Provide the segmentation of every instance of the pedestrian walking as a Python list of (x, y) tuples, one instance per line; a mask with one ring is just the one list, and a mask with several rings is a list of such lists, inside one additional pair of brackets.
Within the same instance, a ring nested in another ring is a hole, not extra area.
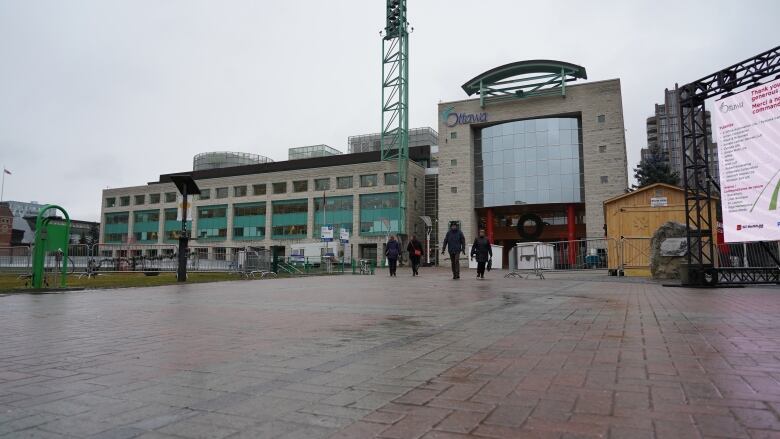
[(476, 258), (477, 264), (477, 279), (484, 279), (485, 269), (487, 264), (492, 258), (492, 248), (490, 242), (485, 235), (485, 231), (480, 229), (479, 235), (474, 241), (470, 252), (472, 260)]
[(466, 251), (465, 238), (463, 233), (459, 229), (457, 224), (453, 222), (450, 229), (445, 236), (442, 246), (442, 255), (448, 250), (451, 260), (451, 264), (453, 276), (453, 279), (460, 279), (460, 265), (459, 260), (461, 252), (465, 257)]
[(413, 277), (419, 275), (419, 269), (421, 258), (423, 251), (422, 245), (413, 234), (407, 246), (407, 250), (409, 254), (412, 269)]
[(389, 271), (391, 277), (396, 277), (396, 274), (398, 259), (401, 253), (401, 246), (394, 235), (391, 235), (386, 246), (386, 250), (385, 255), (388, 259)]

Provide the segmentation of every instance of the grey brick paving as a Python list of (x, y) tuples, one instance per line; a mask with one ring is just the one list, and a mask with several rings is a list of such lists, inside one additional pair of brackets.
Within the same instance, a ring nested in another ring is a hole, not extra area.
[(633, 437), (780, 437), (780, 289), (773, 287), (705, 291), (661, 287), (652, 283), (579, 275), (552, 276), (547, 280), (451, 280), (445, 271), (426, 270), (420, 278), (389, 279), (384, 275), (253, 281), (38, 295), (7, 295), (0, 298), (0, 437), (169, 438), (299, 438)]

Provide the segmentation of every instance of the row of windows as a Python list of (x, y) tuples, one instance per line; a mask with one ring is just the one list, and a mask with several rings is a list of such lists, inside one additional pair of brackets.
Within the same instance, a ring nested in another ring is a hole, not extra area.
[[(203, 200), (228, 198), (230, 193), (230, 187), (221, 187), (213, 189), (207, 188), (202, 189), (198, 199)], [(147, 195), (137, 195), (133, 196), (134, 205), (159, 204), (161, 199), (161, 194), (149, 194), (147, 203)], [(120, 197), (107, 197), (105, 201), (106, 207), (129, 206), (131, 201), (130, 195)], [(366, 188), (378, 186), (378, 174), (373, 174), (360, 175), (360, 187)], [(352, 176), (336, 177), (336, 189), (350, 189), (354, 187)], [(319, 178), (314, 180), (314, 191), (331, 190), (331, 178)], [(292, 182), (292, 191), (297, 193), (309, 191), (309, 180), (298, 180)], [(284, 194), (288, 192), (288, 182), (283, 182), (271, 183), (272, 194)], [(245, 185), (232, 186), (233, 197), (244, 197), (250, 194), (249, 186)], [(400, 180), (397, 172), (384, 173), (384, 185), (398, 185)], [(267, 195), (267, 184), (253, 184), (250, 192), (254, 196)], [(166, 203), (175, 202), (177, 197), (176, 192), (166, 192), (164, 198)]]
[[(152, 205), (161, 203), (161, 194), (155, 193), (156, 194), (140, 195), (136, 195), (132, 197), (133, 203), (135, 205), (141, 205), (148, 204)], [(106, 207), (126, 206), (130, 206), (131, 202), (131, 196), (123, 196), (119, 197), (107, 197), (105, 201)], [(177, 193), (175, 192), (166, 192), (164, 195), (165, 203), (176, 202)]]
[[(361, 210), (360, 227), (361, 234), (382, 233), (398, 229), (398, 214), (399, 198), (397, 193), (362, 194), (359, 201)], [(304, 238), (308, 236), (308, 216), (309, 212), (308, 199), (284, 200), (271, 203), (272, 209), (272, 236), (277, 239)], [(207, 220), (197, 231), (197, 239), (227, 239), (227, 224), (224, 220), (228, 206), (222, 206), (205, 206), (198, 209), (199, 219)], [(326, 211), (337, 215), (338, 228), (352, 229), (353, 196), (326, 198)], [(233, 224), (234, 239), (264, 239), (266, 232), (265, 224), (247, 224), (242, 220), (243, 224)], [(266, 203), (253, 203), (233, 206), (236, 217), (245, 216), (265, 216)], [(106, 224), (126, 224), (129, 213), (106, 213)], [(132, 234), (136, 241), (156, 241), (158, 236), (158, 231), (145, 231)], [(154, 219), (159, 219), (159, 212), (146, 211), (133, 213), (140, 222), (150, 222)], [(121, 236), (127, 237), (127, 233), (119, 230), (106, 231), (105, 242), (122, 242)], [(314, 199), (315, 226), (318, 222), (316, 215), (322, 212), (323, 199)], [(165, 209), (164, 214), (165, 221), (172, 221), (176, 219), (177, 209)], [(178, 229), (165, 231), (165, 240), (178, 239)]]

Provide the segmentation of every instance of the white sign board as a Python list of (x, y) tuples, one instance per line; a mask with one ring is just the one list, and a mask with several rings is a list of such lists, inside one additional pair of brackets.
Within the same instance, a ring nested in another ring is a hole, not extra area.
[[(177, 204), (177, 221), (182, 221), (183, 217), (183, 196), (179, 193), (176, 200)], [(188, 194), (187, 201), (187, 217), (188, 221), (193, 221), (193, 203), (194, 197)]]
[(668, 206), (668, 201), (667, 197), (651, 197), (651, 207), (664, 207)]
[(343, 243), (348, 243), (350, 238), (349, 230), (342, 228), (340, 230), (340, 241)]
[(321, 237), (322, 241), (329, 242), (333, 241), (333, 236), (334, 232), (332, 226), (322, 226), (321, 229)]
[(715, 102), (712, 112), (713, 131), (717, 133), (724, 235), (725, 242), (765, 241), (780, 240), (780, 80), (776, 80)]

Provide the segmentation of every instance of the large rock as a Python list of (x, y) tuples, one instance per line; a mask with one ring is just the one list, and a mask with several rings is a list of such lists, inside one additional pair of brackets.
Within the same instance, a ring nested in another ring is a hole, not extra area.
[(667, 222), (657, 229), (651, 238), (650, 251), (650, 270), (653, 279), (680, 279), (680, 265), (685, 262), (688, 251), (686, 237), (686, 225), (674, 222)]

